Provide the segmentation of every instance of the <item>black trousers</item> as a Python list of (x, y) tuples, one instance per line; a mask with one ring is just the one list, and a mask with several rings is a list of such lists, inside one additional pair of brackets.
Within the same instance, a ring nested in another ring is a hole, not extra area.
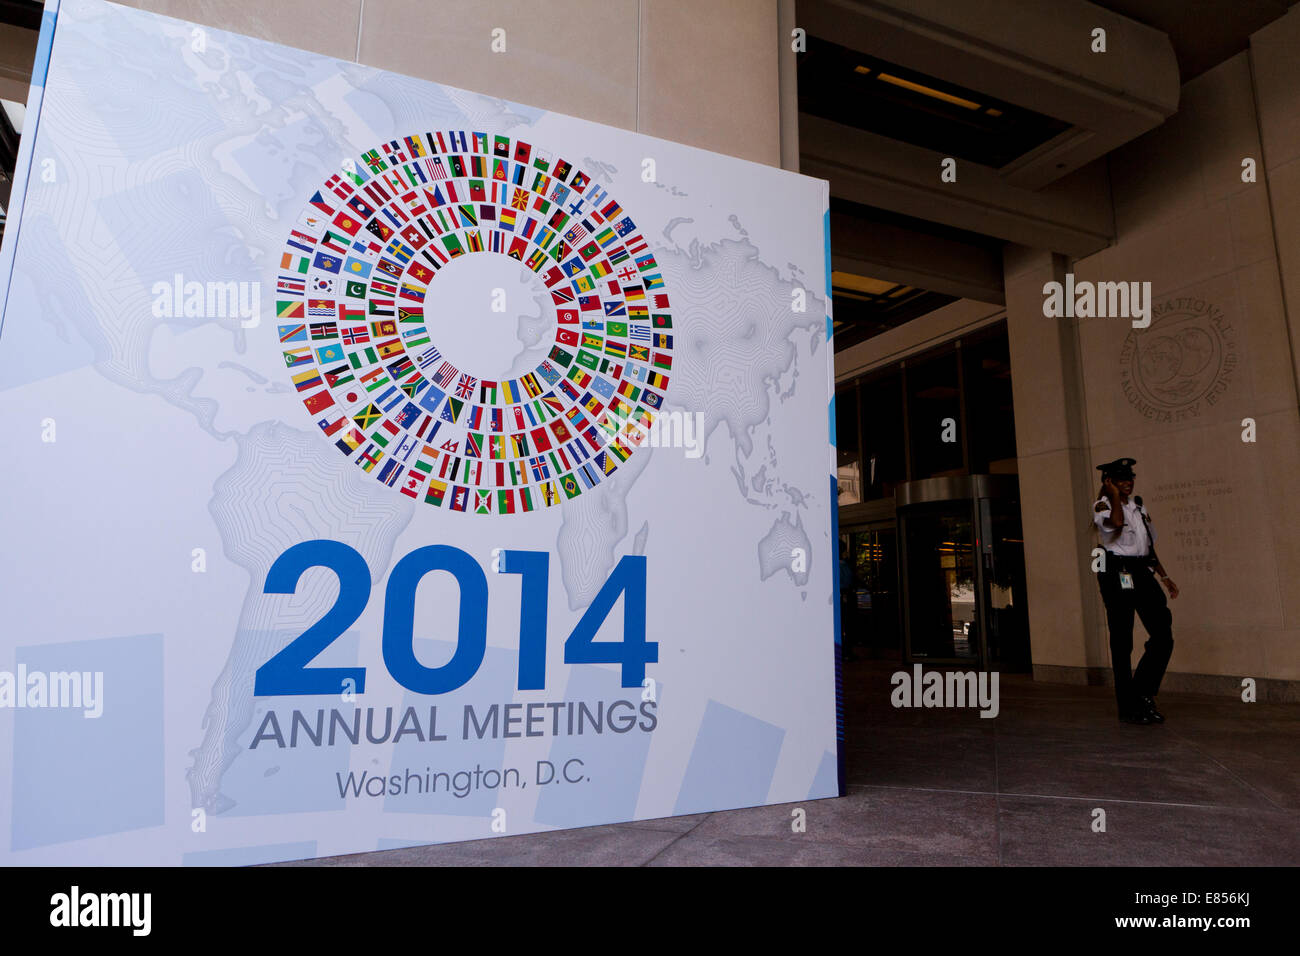
[[(1121, 714), (1132, 711), (1139, 697), (1154, 697), (1157, 693), (1173, 650), (1172, 619), (1164, 592), (1149, 568), (1135, 565), (1120, 569), (1111, 558), (1107, 570), (1097, 574), (1106, 611), (1116, 698)], [(1132, 637), (1135, 612), (1149, 635), (1136, 671), (1131, 670)], [(1133, 577), (1134, 586), (1132, 590), (1121, 589), (1119, 572), (1126, 569)]]

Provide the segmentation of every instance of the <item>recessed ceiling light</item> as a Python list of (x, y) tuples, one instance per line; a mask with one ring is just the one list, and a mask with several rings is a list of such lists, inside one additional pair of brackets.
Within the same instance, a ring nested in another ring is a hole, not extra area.
[(878, 79), (887, 83), (933, 98), (969, 109), (974, 110), (979, 110), (981, 105), (970, 100), (940, 91), (927, 86), (885, 73), (878, 73)]

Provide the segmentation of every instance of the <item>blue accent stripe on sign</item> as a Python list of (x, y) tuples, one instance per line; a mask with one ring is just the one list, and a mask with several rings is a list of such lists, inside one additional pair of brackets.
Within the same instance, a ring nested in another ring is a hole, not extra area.
[(824, 237), (825, 287), (826, 305), (826, 318), (827, 342), (831, 341), (833, 337), (832, 304), (832, 268), (829, 214), (828, 208), (823, 215)]
[(833, 588), (831, 598), (833, 613), (834, 640), (832, 648), (834, 658), (838, 793), (842, 796), (847, 795), (845, 762), (846, 754), (842, 663), (840, 583), (838, 507), (837, 503), (837, 480), (835, 475), (830, 475), (831, 523), (832, 573)]
[(32, 78), (15, 167), (15, 172), (0, 253), (0, 279), (3, 283), (3, 292), (0, 298), (0, 333), (3, 329), (15, 256), (30, 175), (49, 65), (57, 22), (59, 0), (47, 0), (43, 15), (32, 70)]

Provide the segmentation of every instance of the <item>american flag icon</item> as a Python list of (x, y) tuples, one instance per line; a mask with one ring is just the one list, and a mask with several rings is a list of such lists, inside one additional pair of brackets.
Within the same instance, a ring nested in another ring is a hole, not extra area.
[(455, 378), (458, 371), (450, 362), (444, 362), (432, 379), (440, 386), (445, 387)]

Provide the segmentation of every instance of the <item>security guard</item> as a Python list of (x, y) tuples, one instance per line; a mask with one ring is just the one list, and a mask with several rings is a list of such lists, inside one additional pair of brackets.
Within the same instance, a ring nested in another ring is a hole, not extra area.
[[(1133, 497), (1135, 458), (1121, 458), (1096, 467), (1102, 474), (1102, 487), (1092, 515), (1105, 550), (1105, 568), (1097, 574), (1106, 611), (1115, 688), (1120, 720), (1136, 724), (1163, 723), (1165, 718), (1157, 709), (1154, 701), (1172, 652), (1171, 616), (1165, 596), (1152, 573), (1152, 567), (1168, 589), (1170, 598), (1177, 598), (1180, 590), (1166, 574), (1154, 550), (1154, 533), (1140, 496)], [(1134, 612), (1150, 636), (1135, 672), (1130, 671)]]

